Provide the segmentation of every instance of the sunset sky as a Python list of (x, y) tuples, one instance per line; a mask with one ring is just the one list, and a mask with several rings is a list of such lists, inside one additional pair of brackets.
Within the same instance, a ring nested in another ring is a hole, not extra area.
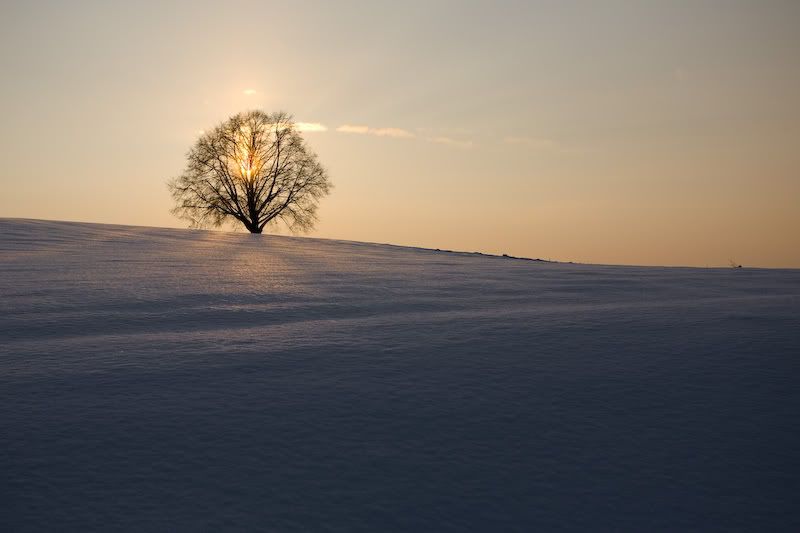
[(287, 110), (302, 124), (305, 137), (328, 169), (336, 189), (322, 201), (315, 236), (597, 263), (723, 266), (731, 259), (746, 266), (800, 267), (800, 1), (480, 2), (4, 2), (0, 6), (0, 186), (0, 216), (179, 227), (165, 182), (182, 171), (186, 152), (201, 131), (244, 109)]

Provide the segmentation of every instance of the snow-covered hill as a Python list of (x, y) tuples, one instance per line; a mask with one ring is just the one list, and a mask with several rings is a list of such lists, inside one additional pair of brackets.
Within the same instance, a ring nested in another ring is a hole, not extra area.
[(800, 530), (800, 380), (800, 270), (653, 268), (570, 265), (329, 240), (27, 220), (0, 220), (0, 531), (428, 530), (439, 531), (628, 530)]

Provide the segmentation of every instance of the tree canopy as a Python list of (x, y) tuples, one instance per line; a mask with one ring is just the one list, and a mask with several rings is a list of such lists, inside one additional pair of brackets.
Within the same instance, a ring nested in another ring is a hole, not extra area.
[(228, 221), (239, 221), (250, 233), (261, 233), (268, 224), (280, 221), (293, 231), (304, 231), (313, 227), (319, 200), (330, 192), (332, 185), (323, 166), (318, 162), (316, 154), (307, 147), (291, 116), (284, 112), (268, 113), (256, 110), (239, 113), (201, 135), (187, 154), (187, 165), (182, 174), (169, 182), (168, 186), (176, 204), (173, 213), (190, 222), (193, 227), (219, 226)]

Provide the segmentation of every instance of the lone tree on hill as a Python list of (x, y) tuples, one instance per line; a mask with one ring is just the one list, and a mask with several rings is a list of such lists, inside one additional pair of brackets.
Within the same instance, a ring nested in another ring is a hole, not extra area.
[(176, 203), (172, 213), (189, 221), (193, 227), (219, 226), (228, 221), (239, 221), (252, 233), (262, 233), (265, 226), (271, 222), (283, 221), (291, 230), (309, 230), (316, 220), (317, 201), (329, 193), (332, 186), (324, 169), (313, 152), (307, 148), (290, 115), (280, 112), (271, 114), (260, 111), (247, 111), (236, 115), (201, 136), (187, 154), (187, 166), (182, 174), (169, 182), (168, 187)]

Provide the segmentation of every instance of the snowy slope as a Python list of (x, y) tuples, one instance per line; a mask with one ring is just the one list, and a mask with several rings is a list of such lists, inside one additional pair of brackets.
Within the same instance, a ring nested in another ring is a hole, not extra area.
[(772, 530), (800, 530), (800, 361), (800, 270), (648, 268), (556, 264), (370, 244), (272, 236), (7, 219), (0, 223), (0, 531), (432, 530)]

